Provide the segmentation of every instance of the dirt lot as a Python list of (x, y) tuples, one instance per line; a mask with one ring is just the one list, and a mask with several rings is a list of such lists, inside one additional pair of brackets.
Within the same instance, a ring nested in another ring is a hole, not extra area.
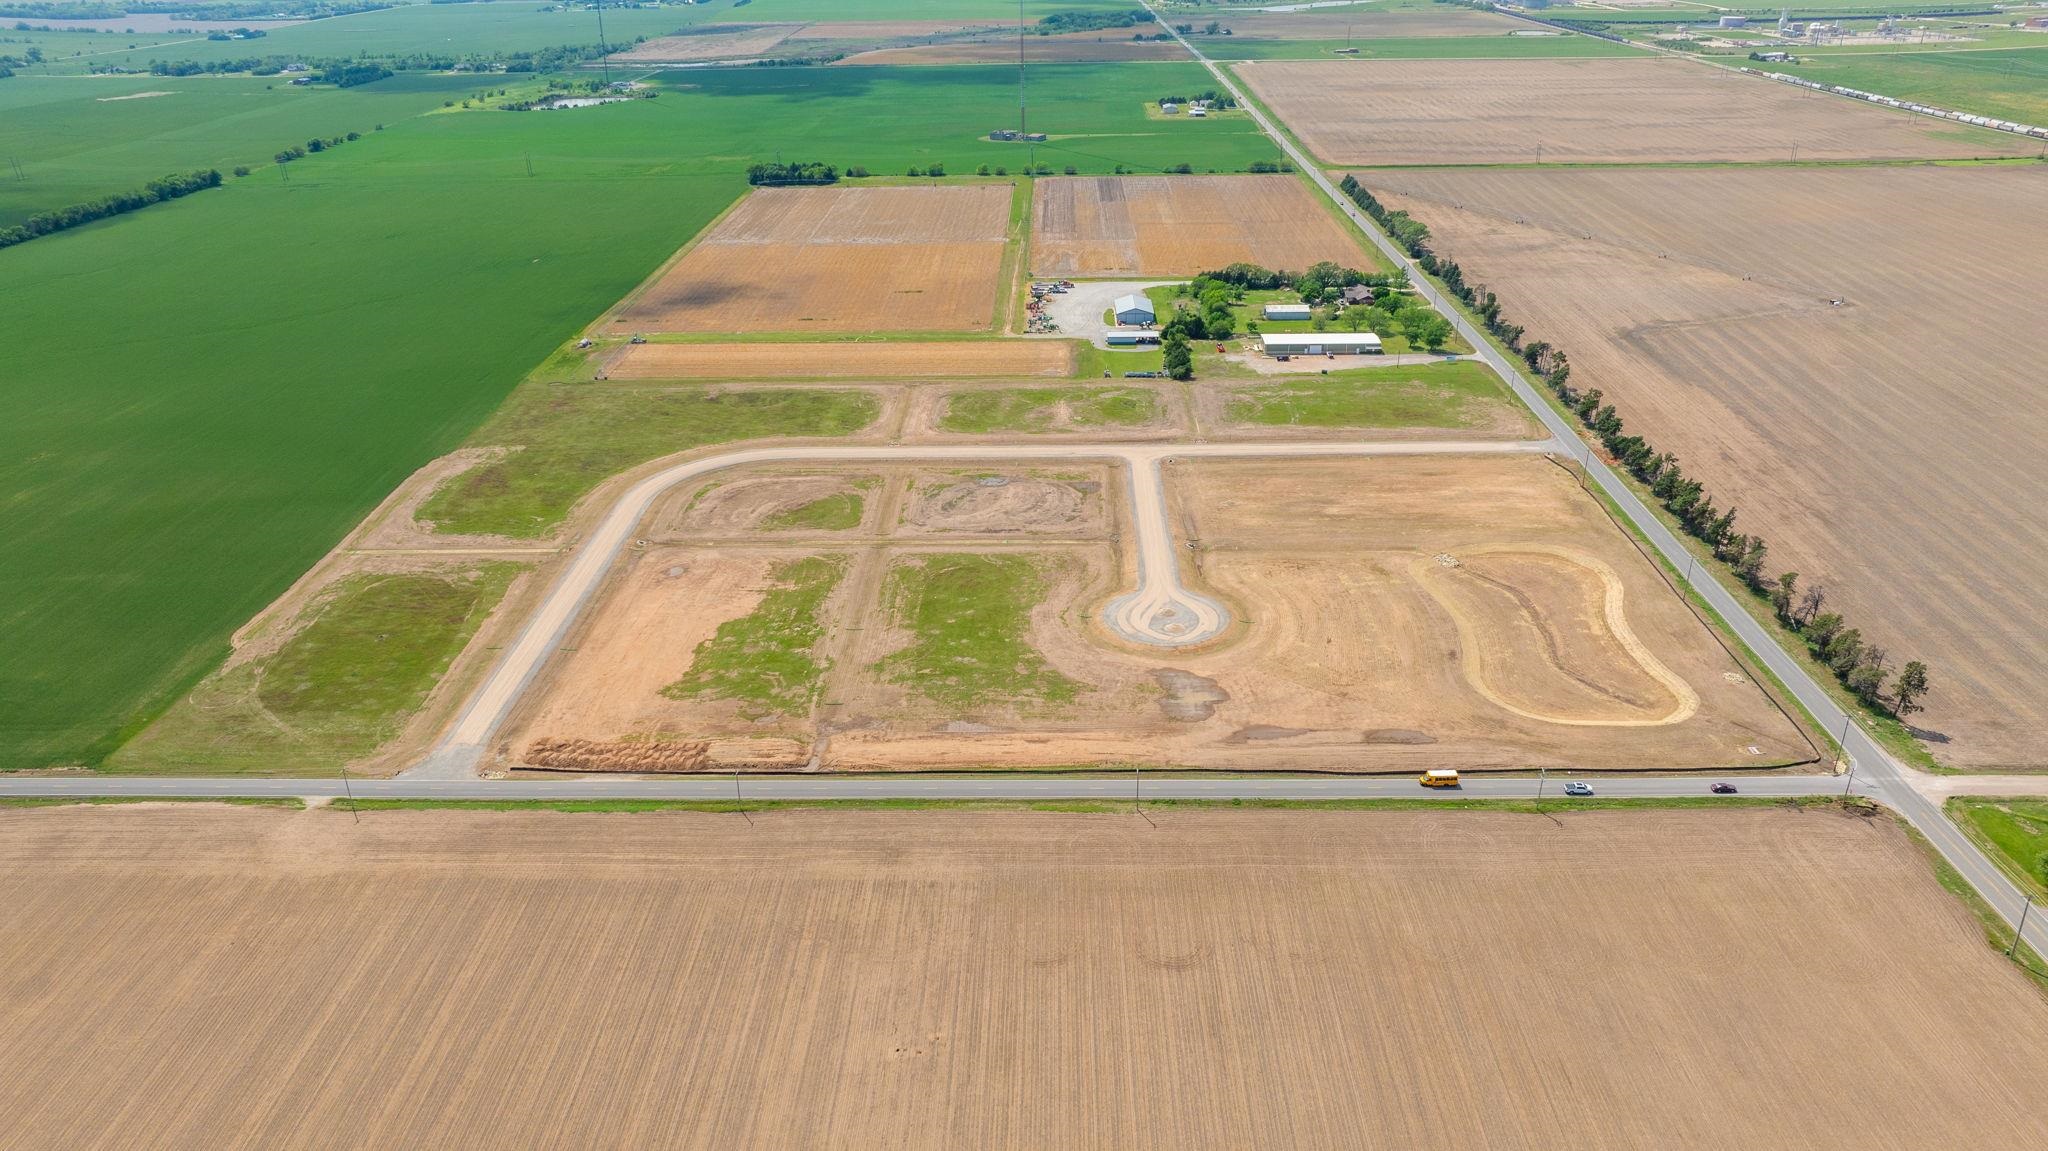
[[(572, 652), (542, 679), (502, 745), (515, 765), (558, 738), (610, 744), (624, 755), (644, 740), (722, 741), (699, 767), (781, 764), (851, 770), (1163, 761), (1214, 768), (1403, 771), (1426, 767), (1758, 767), (1807, 759), (1811, 749), (1562, 469), (1537, 458), (1423, 458), (1364, 461), (1214, 461), (1168, 469), (1176, 531), (1201, 543), (1187, 578), (1228, 601), (1245, 625), (1212, 647), (1168, 654), (1111, 640), (1097, 617), (1132, 567), (1121, 478), (1105, 469), (1013, 474), (996, 486), (977, 473), (884, 469), (859, 529), (800, 539), (785, 533), (738, 539), (716, 500), (679, 492), (649, 519), (650, 546), (613, 579)], [(1027, 640), (1053, 670), (1081, 687), (1058, 706), (937, 703), (880, 669), (908, 640), (881, 597), (881, 574), (908, 551), (1018, 551), (1043, 557), (1049, 585), (1030, 613)], [(684, 675), (704, 634), (753, 610), (769, 557), (825, 551), (858, 555), (821, 614), (826, 628), (811, 658), (831, 669), (815, 713), (757, 720), (726, 700), (663, 698), (658, 689)], [(751, 501), (815, 498), (816, 471), (752, 489)]]
[(1050, 178), (1035, 183), (1031, 262), (1040, 276), (1187, 276), (1243, 260), (1267, 267), (1299, 270), (1324, 259), (1367, 270), (1377, 266), (1358, 241), (1295, 176), (1288, 175)]
[(914, 187), (763, 188), (755, 190), (678, 261), (622, 308), (613, 323), (625, 331), (930, 331), (987, 328), (992, 322), (1012, 190), (1008, 185)]
[(1529, 163), (1564, 163), (1756, 161), (1817, 160), (1980, 157), (2032, 154), (2034, 147), (2008, 134), (1957, 126), (1679, 60), (1595, 59), (1264, 62), (1240, 65), (1237, 72), (1316, 155), (1333, 164), (1379, 165)]
[(1018, 340), (988, 341), (645, 344), (631, 346), (608, 368), (608, 376), (621, 379), (886, 378), (901, 376), (1047, 376), (1064, 377), (1073, 373), (1074, 351), (1066, 341)]
[(2048, 235), (2011, 223), (2048, 213), (2048, 173), (2033, 167), (1789, 171), (1372, 173), (1366, 183), (1431, 226), (1438, 248), (1499, 293), (1510, 317), (1571, 353), (1575, 383), (1605, 390), (1635, 430), (1679, 458), (1771, 545), (1771, 568), (1796, 570), (1829, 588), (1829, 604), (1903, 660), (1927, 660), (1937, 685), (1917, 723), (1939, 735), (1935, 755), (1960, 766), (2041, 765), (2048, 726), (2048, 575), (2048, 518), (2039, 495), (2048, 489), (2048, 398), (2033, 381), (2037, 301), (2048, 293)]
[(12, 1144), (38, 1148), (567, 1146), (1244, 1148), (1284, 1135), (1289, 1147), (1922, 1148), (2038, 1145), (2044, 1135), (2035, 1070), (2048, 1061), (2048, 1002), (1984, 945), (1979, 930), (1890, 821), (1817, 811), (1595, 812), (1560, 816), (1160, 809), (1146, 819), (1037, 812), (762, 812), (751, 815), (396, 812), (299, 812), (170, 805), (0, 811), (0, 885), (10, 904), (0, 952), (0, 1100)]
[[(1028, 62), (1188, 60), (1188, 53), (1174, 41), (1135, 41), (1128, 29), (1023, 37), (1023, 56)], [(1015, 63), (1019, 57), (1019, 44), (1014, 35), (997, 35), (987, 38), (918, 46), (887, 48), (850, 55), (838, 63), (850, 65), (929, 65), (982, 63)]]
[(797, 24), (771, 24), (767, 25), (730, 27), (711, 26), (700, 32), (657, 37), (647, 40), (610, 57), (616, 63), (681, 63), (758, 56), (774, 48), (800, 29)]

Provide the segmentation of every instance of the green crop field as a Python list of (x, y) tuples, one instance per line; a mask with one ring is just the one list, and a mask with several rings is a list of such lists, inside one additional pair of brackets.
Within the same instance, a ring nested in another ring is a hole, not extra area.
[[(16, 224), (34, 213), (132, 189), (169, 173), (211, 168), (227, 173), (238, 165), (269, 165), (278, 151), (320, 137), (372, 132), (376, 125), (400, 121), (472, 93), (484, 85), (477, 77), (405, 75), (352, 89), (297, 88), (272, 77), (20, 77), (0, 82), (0, 227)], [(137, 98), (136, 93), (169, 93)]]
[(987, 705), (1028, 707), (1071, 700), (1081, 686), (1051, 667), (1026, 639), (1030, 612), (1046, 595), (1046, 583), (1038, 556), (970, 554), (933, 554), (899, 562), (888, 574), (885, 597), (897, 624), (912, 633), (914, 641), (876, 665), (890, 678), (939, 703), (961, 707)]
[(1469, 427), (1514, 404), (1498, 378), (1480, 363), (1460, 361), (1413, 367), (1382, 367), (1351, 369), (1324, 375), (1278, 377), (1233, 391), (1229, 407), (1231, 419), (1263, 425), (1327, 427)]
[(1802, 56), (1799, 65), (1781, 64), (1773, 68), (1819, 82), (1844, 86), (1944, 108), (2039, 125), (2048, 124), (2048, 42), (2037, 48), (1985, 51), (1940, 51)]
[(518, 564), (492, 563), (463, 574), (358, 575), (342, 580), (308, 625), (272, 655), (210, 677), (109, 761), (106, 770), (123, 773), (224, 774), (329, 774), (342, 764), (368, 754), (395, 735), (420, 706), (521, 569)]
[(1157, 417), (1160, 397), (1152, 389), (1139, 387), (1073, 387), (997, 389), (960, 392), (948, 398), (938, 427), (955, 433), (1044, 432), (1059, 426), (1075, 428), (1142, 425)]
[[(1310, 59), (1415, 59), (1645, 56), (1646, 50), (1594, 37), (1570, 34), (1551, 36), (1522, 36), (1501, 34), (1484, 36), (1357, 39), (1348, 42), (1341, 37), (1321, 40), (1260, 40), (1248, 38), (1204, 39), (1200, 45), (1208, 56), (1221, 60)], [(1347, 54), (1339, 50), (1354, 49)]]

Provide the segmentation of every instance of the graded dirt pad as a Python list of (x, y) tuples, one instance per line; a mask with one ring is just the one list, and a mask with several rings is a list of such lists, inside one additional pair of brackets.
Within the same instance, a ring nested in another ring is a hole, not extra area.
[(404, 812), (300, 812), (170, 805), (0, 811), (0, 880), (10, 919), (0, 944), (0, 1098), (12, 1145), (41, 1148), (562, 1147), (1218, 1148), (1289, 1147), (1855, 1148), (1882, 1151), (2040, 1145), (2038, 1069), (2048, 1060), (2048, 1002), (1983, 944), (1981, 932), (1889, 819), (1779, 810), (1592, 812), (1560, 815), (1156, 809), (1150, 817), (1014, 812), (769, 811), (750, 815)]
[[(1496, 14), (1471, 10), (1447, 9), (1439, 11), (1393, 11), (1349, 10), (1333, 13), (1300, 12), (1284, 13), (1259, 12), (1219, 13), (1213, 17), (1233, 34), (1230, 39), (1199, 37), (1198, 42), (1212, 55), (1227, 56), (1231, 39), (1323, 40), (1349, 36), (1356, 39), (1457, 37), (1490, 35), (1528, 28), (1528, 24)], [(1195, 20), (1198, 27), (1206, 25), (1208, 18)]]
[[(1564, 470), (1538, 457), (1208, 461), (1166, 469), (1171, 512), (1186, 580), (1227, 602), (1241, 626), (1217, 645), (1173, 652), (1116, 642), (1099, 620), (1107, 601), (1133, 584), (1125, 479), (1108, 468), (964, 470), (845, 468), (848, 481), (877, 474), (860, 529), (796, 539), (782, 531), (741, 536), (718, 512), (717, 494), (678, 493), (643, 532), (655, 542), (607, 585), (578, 635), (539, 681), (499, 747), (514, 767), (542, 740), (585, 740), (624, 747), (651, 740), (716, 741), (704, 769), (772, 763), (856, 771), (1145, 762), (1247, 770), (1411, 771), (1425, 767), (1744, 768), (1803, 762), (1813, 750)], [(886, 661), (910, 641), (883, 594), (883, 573), (913, 554), (939, 551), (1039, 556), (1045, 583), (1023, 640), (1077, 690), (1053, 703), (988, 696), (937, 702), (887, 673)], [(808, 656), (830, 671), (810, 713), (751, 719), (727, 701), (667, 699), (659, 690), (690, 672), (691, 652), (717, 625), (753, 610), (771, 557), (814, 554), (827, 548), (858, 556), (820, 614), (823, 638)], [(815, 494), (825, 469), (732, 481), (740, 502), (766, 508)]]
[(2048, 723), (2047, 515), (2039, 495), (2048, 489), (2048, 398), (2035, 382), (2037, 301), (2048, 295), (2048, 234), (2012, 223), (2048, 214), (2048, 172), (2030, 166), (1843, 170), (1639, 172), (1374, 172), (1363, 179), (1391, 207), (1407, 209), (1432, 228), (1436, 248), (1500, 294), (1506, 315), (1571, 354), (1574, 384), (1603, 389), (1634, 431), (1669, 453), (1771, 546), (1769, 566), (1826, 586), (1832, 609), (1890, 651), (1893, 664), (1924, 659), (1937, 686), (1915, 723), (1948, 739), (1930, 744), (1937, 757), (1960, 766), (2041, 765)]
[[(1176, 41), (1135, 41), (1130, 30), (1110, 30), (1023, 37), (1022, 58), (1034, 62), (1089, 62), (1185, 60), (1191, 57)], [(1019, 41), (1012, 35), (991, 38), (882, 49), (850, 55), (838, 63), (850, 65), (934, 65), (980, 63), (1015, 63), (1019, 58)]]
[(2035, 151), (2018, 136), (1958, 126), (1676, 59), (1494, 59), (1258, 62), (1237, 66), (1237, 73), (1315, 155), (1332, 164), (1373, 165), (1528, 163), (1540, 156), (1543, 163), (1743, 162), (1804, 160), (2013, 156)]
[(651, 343), (631, 346), (607, 369), (609, 377), (623, 379), (850, 378), (1020, 376), (1066, 376), (1072, 374), (1075, 359), (1071, 344), (1063, 341), (1013, 339), (909, 342), (699, 343)]
[(930, 331), (987, 328), (992, 322), (1012, 190), (1009, 186), (757, 188), (677, 262), (623, 307), (613, 322), (625, 331)]
[(1298, 270), (1324, 260), (1362, 269), (1377, 267), (1375, 261), (1297, 177), (1290, 175), (1158, 176), (1052, 178), (1038, 180), (1034, 188), (1032, 258), (1035, 273), (1044, 276), (1189, 276), (1240, 261), (1272, 268)]
[(710, 26), (705, 30), (649, 39), (611, 57), (615, 63), (681, 63), (758, 56), (774, 48), (802, 27), (793, 23), (736, 27)]

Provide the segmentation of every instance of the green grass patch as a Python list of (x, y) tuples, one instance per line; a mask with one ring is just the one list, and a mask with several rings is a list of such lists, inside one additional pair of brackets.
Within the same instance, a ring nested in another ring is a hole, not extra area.
[(298, 797), (265, 797), (243, 796), (204, 797), (188, 796), (102, 796), (80, 797), (58, 796), (0, 796), (0, 809), (163, 803), (221, 804), (239, 806), (303, 810), (306, 804)]
[(419, 514), (443, 532), (480, 532), (527, 538), (543, 535), (561, 522), (576, 501), (607, 477), (653, 458), (699, 446), (770, 436), (844, 436), (874, 421), (880, 408), (874, 396), (864, 391), (794, 390), (732, 391), (713, 385), (652, 386), (531, 384), (523, 388), (471, 440), (472, 446), (517, 448), (506, 455), (454, 478), (425, 502)]
[(340, 581), (305, 626), (275, 653), (211, 676), (106, 763), (109, 772), (296, 775), (332, 772), (339, 765), (371, 753), (396, 734), (421, 705), (522, 568), (502, 561), (461, 574), (360, 574)]
[(844, 531), (858, 527), (864, 515), (864, 493), (856, 490), (835, 493), (774, 514), (763, 521), (762, 527), (772, 530), (799, 530)]
[(962, 433), (1033, 432), (1113, 426), (1140, 426), (1157, 418), (1160, 398), (1152, 389), (1141, 387), (1069, 387), (1065, 388), (1029, 388), (962, 391), (949, 397), (939, 424), (943, 430)]
[(2037, 900), (2048, 902), (2048, 800), (2012, 798), (1959, 797), (1948, 800), (1947, 812), (1992, 859), (2022, 888), (2033, 893)]
[(1228, 407), (1230, 419), (1262, 425), (1322, 427), (1470, 427), (1497, 416), (1501, 408), (1515, 406), (1503, 385), (1484, 364), (1457, 360), (1407, 369), (1395, 367), (1356, 369), (1324, 376), (1311, 374), (1271, 377), (1265, 382), (1235, 389)]
[(814, 653), (824, 633), (822, 607), (845, 573), (846, 561), (842, 556), (810, 557), (781, 565), (773, 572), (771, 586), (755, 610), (745, 616), (720, 625), (713, 637), (698, 645), (688, 675), (662, 690), (670, 698), (711, 697), (739, 701), (742, 716), (751, 719), (775, 715), (798, 715), (808, 712), (817, 697), (826, 667)]
[(1125, 372), (1138, 371), (1159, 372), (1163, 370), (1163, 352), (1157, 349), (1125, 351), (1098, 348), (1091, 343), (1079, 343), (1076, 348), (1076, 377), (1081, 378), (1121, 378)]
[(1051, 668), (1026, 639), (1030, 612), (1046, 596), (1046, 583), (1039, 558), (1019, 555), (937, 554), (904, 561), (890, 571), (884, 596), (895, 619), (915, 636), (911, 644), (875, 665), (891, 679), (936, 702), (952, 706), (1005, 705), (1027, 707), (1071, 701), (1082, 686)]
[(2048, 124), (2048, 46), (1991, 51), (1939, 51), (1808, 56), (1800, 52), (1801, 63), (1770, 65), (1774, 69), (1826, 84), (1849, 87), (1928, 105), (2036, 125)]

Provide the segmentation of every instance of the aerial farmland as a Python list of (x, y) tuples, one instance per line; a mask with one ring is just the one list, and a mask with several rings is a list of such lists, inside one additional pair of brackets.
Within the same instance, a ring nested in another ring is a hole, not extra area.
[(1533, 11), (1414, 0), (1286, 6), (1093, 0), (736, 0), (642, 6), (279, 1), (274, 9), (51, 0), (0, 39), (0, 396), (0, 651), (0, 1061), (1, 1144), (127, 1146), (2028, 1146), (2048, 1136), (2027, 1075), (2048, 1028), (2041, 807), (2041, 407), (2027, 385), (2046, 166), (2024, 129), (1788, 83), (1851, 52), (1969, 41), (1985, 54), (2028, 50), (2023, 20), (1789, 11), (1772, 23), (1645, 6)]

